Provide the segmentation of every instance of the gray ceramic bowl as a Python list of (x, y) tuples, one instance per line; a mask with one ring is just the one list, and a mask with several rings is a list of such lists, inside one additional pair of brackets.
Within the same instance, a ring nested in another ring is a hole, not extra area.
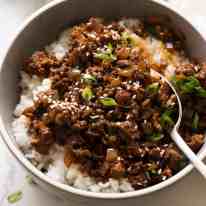
[[(87, 200), (91, 203), (97, 200), (100, 202), (114, 201), (118, 204), (122, 199), (133, 198), (159, 190), (175, 182), (180, 179), (191, 171), (193, 165), (189, 165), (184, 169), (174, 176), (163, 182), (147, 188), (132, 192), (114, 194), (107, 194), (90, 192), (84, 191), (56, 182), (49, 178), (39, 171), (27, 160), (16, 146), (11, 130), (12, 113), (18, 100), (17, 88), (18, 82), (18, 74), (25, 59), (31, 55), (33, 51), (43, 47), (54, 40), (57, 36), (65, 27), (79, 22), (91, 16), (98, 16), (111, 19), (125, 16), (130, 17), (137, 17), (141, 18), (148, 15), (166, 16), (170, 18), (170, 23), (176, 31), (181, 31), (185, 37), (185, 43), (190, 55), (200, 61), (206, 60), (206, 42), (196, 30), (182, 17), (174, 11), (164, 5), (148, 0), (91, 0), (72, 0), (68, 1), (55, 1), (42, 8), (36, 12), (24, 23), (13, 37), (10, 47), (6, 53), (1, 69), (0, 78), (0, 112), (1, 116), (0, 121), (0, 130), (5, 143), (16, 158), (34, 177), (41, 186), (65, 199), (76, 200)], [(202, 159), (206, 155), (205, 144), (199, 154)]]

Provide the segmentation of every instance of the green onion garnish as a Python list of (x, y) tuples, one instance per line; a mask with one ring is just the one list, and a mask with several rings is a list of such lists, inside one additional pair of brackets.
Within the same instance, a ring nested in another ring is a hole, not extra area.
[(82, 92), (82, 94), (81, 94), (84, 100), (89, 101), (94, 97), (94, 95), (90, 87), (85, 87)]
[(199, 122), (199, 116), (197, 112), (195, 112), (193, 116), (192, 127), (194, 130), (197, 130)]
[(117, 106), (118, 105), (116, 101), (115, 100), (115, 99), (109, 97), (106, 97), (102, 98), (99, 100), (102, 105), (110, 107), (113, 106)]
[(113, 53), (113, 49), (114, 51), (112, 44), (110, 43), (109, 42), (105, 49), (100, 50), (102, 51), (96, 51), (98, 52), (94, 53), (94, 57), (98, 59), (100, 59), (104, 61), (110, 61), (112, 62), (116, 60), (117, 58)]
[(206, 90), (201, 86), (200, 82), (195, 76), (191, 76), (181, 79), (177, 79), (175, 75), (172, 79), (172, 83), (184, 94), (188, 94), (193, 93), (198, 96), (202, 97), (206, 97)]
[(7, 199), (9, 203), (13, 204), (17, 202), (22, 199), (23, 195), (22, 191), (17, 191), (17, 192), (10, 194)]
[(171, 117), (173, 111), (171, 110), (167, 110), (161, 115), (161, 119), (160, 122), (162, 127), (165, 127), (166, 125), (170, 125), (174, 124), (174, 122), (172, 118)]
[(85, 83), (90, 84), (95, 84), (97, 81), (95, 77), (89, 74), (84, 74), (82, 78)]
[(136, 45), (136, 41), (134, 37), (132, 36), (133, 35), (126, 31), (121, 33), (121, 38), (122, 42), (127, 44), (131, 46), (135, 46)]
[(148, 140), (156, 142), (157, 141), (161, 140), (164, 136), (163, 134), (156, 132), (158, 133), (154, 133), (146, 138), (148, 139)]
[(33, 184), (34, 183), (33, 178), (32, 176), (28, 174), (26, 177), (26, 182), (27, 180), (28, 184)]
[(146, 91), (150, 93), (150, 94), (154, 94), (158, 93), (160, 85), (158, 85), (160, 84), (156, 82), (154, 83), (153, 83), (149, 85), (146, 87)]

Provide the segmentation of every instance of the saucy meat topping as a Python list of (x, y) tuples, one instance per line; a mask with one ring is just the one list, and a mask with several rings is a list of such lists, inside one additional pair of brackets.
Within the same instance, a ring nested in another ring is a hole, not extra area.
[[(52, 86), (48, 91), (39, 93), (34, 105), (24, 110), (23, 114), (30, 120), (29, 132), (32, 138), (31, 145), (38, 152), (44, 155), (48, 154), (51, 148), (55, 144), (61, 145), (64, 149), (64, 163), (68, 167), (73, 163), (79, 163), (82, 172), (104, 182), (111, 178), (118, 178), (127, 177), (132, 186), (137, 190), (162, 181), (170, 177), (180, 170), (186, 162), (184, 157), (170, 138), (170, 130), (176, 121), (178, 111), (175, 96), (167, 84), (158, 77), (152, 74), (154, 69), (163, 74), (166, 67), (165, 63), (156, 63), (146, 48), (144, 40), (151, 34), (165, 42), (168, 55), (176, 50), (183, 50), (181, 40), (171, 30), (164, 27), (154, 18), (150, 18), (145, 24), (133, 25), (125, 25), (118, 22), (106, 22), (97, 18), (90, 18), (88, 22), (73, 27), (71, 32), (72, 46), (63, 59), (59, 60), (44, 50), (35, 52), (26, 62), (24, 70), (28, 75), (36, 75), (42, 78), (48, 78), (52, 80)], [(189, 64), (176, 66), (176, 71), (171, 80), (176, 87), (182, 98), (184, 112), (182, 125), (180, 131), (185, 140), (196, 153), (203, 143), (204, 135), (204, 130), (206, 126), (204, 106), (206, 102), (206, 65)]]

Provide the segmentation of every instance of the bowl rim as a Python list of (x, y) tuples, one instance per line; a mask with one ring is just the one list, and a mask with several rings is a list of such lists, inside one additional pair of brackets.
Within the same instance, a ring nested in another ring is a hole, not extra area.
[[(39, 179), (43, 182), (50, 186), (60, 190), (63, 192), (67, 192), (72, 193), (76, 195), (85, 197), (89, 198), (104, 199), (123, 199), (141, 196), (160, 190), (174, 183), (178, 180), (187, 175), (193, 168), (191, 163), (175, 175), (164, 181), (152, 186), (142, 189), (129, 192), (119, 193), (104, 193), (87, 191), (80, 189), (75, 188), (69, 185), (64, 184), (53, 180), (49, 177), (44, 174), (35, 167), (30, 161), (26, 159), (22, 152), (19, 150), (11, 139), (9, 134), (4, 126), (4, 123), (0, 114), (0, 135), (10, 151), (20, 164), (35, 177)], [(59, 4), (66, 2), (68, 0), (55, 0), (43, 6), (32, 14), (19, 26), (14, 34), (10, 39), (9, 44), (4, 55), (3, 56), (2, 61), (0, 67), (0, 74), (6, 58), (9, 53), (12, 46), (18, 37), (21, 33), (32, 21), (43, 13)], [(186, 18), (170, 5), (166, 3), (162, 2), (157, 2), (157, 0), (149, 0), (158, 5), (160, 5), (180, 16), (193, 27), (194, 30), (202, 36), (196, 28), (192, 24), (188, 22)], [(206, 149), (201, 149), (198, 153), (198, 158), (203, 159), (206, 155)]]

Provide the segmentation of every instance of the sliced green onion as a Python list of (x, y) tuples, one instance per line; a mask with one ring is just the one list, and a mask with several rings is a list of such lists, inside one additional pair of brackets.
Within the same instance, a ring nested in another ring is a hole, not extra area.
[(172, 110), (167, 110), (161, 115), (161, 119), (160, 122), (162, 127), (165, 127), (166, 125), (170, 125), (174, 124), (174, 122), (172, 118), (171, 119)]
[(84, 100), (89, 101), (94, 97), (94, 95), (90, 87), (85, 87), (82, 92), (82, 96)]
[(196, 87), (199, 87), (199, 81), (194, 77), (190, 77), (186, 79), (185, 79), (182, 84), (181, 86), (181, 90), (185, 93), (190, 93), (194, 91)]
[(106, 54), (102, 52), (103, 53), (95, 53), (94, 57), (95, 55), (95, 59), (96, 58), (100, 59), (104, 61), (115, 61), (116, 60), (115, 56)]
[(82, 78), (85, 83), (90, 84), (95, 84), (97, 81), (95, 77), (89, 74), (84, 74)]
[(27, 175), (26, 178), (26, 182), (27, 180), (28, 184), (33, 184), (34, 183), (33, 178), (31, 175)]
[(107, 47), (110, 53), (111, 52), (113, 51), (113, 47), (111, 42), (109, 42), (107, 46)]
[(132, 36), (133, 35), (126, 31), (124, 32), (122, 32), (121, 37), (121, 38), (123, 42), (124, 43), (128, 44), (132, 46), (135, 46), (136, 45), (136, 41), (134, 37)]
[(153, 83), (149, 85), (146, 87), (146, 91), (152, 94), (154, 94), (158, 93), (159, 89), (159, 87), (160, 87), (158, 82), (154, 82), (156, 83)]
[(113, 53), (113, 49), (114, 51), (112, 44), (110, 43), (108, 43), (108, 46), (107, 44), (106, 49), (102, 49), (101, 51), (96, 51), (98, 52), (94, 53), (94, 57), (98, 59), (100, 59), (104, 61), (111, 61), (111, 62), (116, 60), (117, 58)]
[(148, 139), (148, 140), (156, 142), (157, 141), (161, 140), (164, 136), (163, 134), (159, 133), (154, 133), (146, 138)]
[(102, 105), (110, 107), (113, 106), (117, 106), (118, 105), (116, 101), (115, 100), (115, 99), (109, 97), (106, 97), (102, 98), (99, 100)]
[(17, 191), (17, 192), (10, 194), (7, 199), (9, 203), (13, 204), (17, 202), (22, 199), (23, 195), (22, 191)]
[(96, 53), (95, 56), (95, 57), (104, 61), (115, 61), (117, 59), (115, 55), (111, 54), (100, 53)]
[(187, 77), (183, 79), (177, 79), (175, 75), (172, 79), (172, 83), (178, 88), (179, 88), (182, 93), (190, 93), (194, 91), (195, 87), (199, 86), (199, 81), (194, 77), (193, 76)]
[(130, 43), (131, 39), (131, 35), (129, 33), (125, 31), (126, 32), (122, 32), (121, 36), (122, 40), (127, 42)]
[(175, 75), (172, 79), (172, 83), (184, 94), (194, 93), (196, 95), (202, 97), (206, 97), (206, 91), (201, 85), (198, 79), (194, 76), (190, 76), (183, 79), (177, 79)]
[(199, 116), (197, 112), (195, 112), (193, 118), (192, 125), (192, 127), (195, 131), (198, 127), (199, 121)]

